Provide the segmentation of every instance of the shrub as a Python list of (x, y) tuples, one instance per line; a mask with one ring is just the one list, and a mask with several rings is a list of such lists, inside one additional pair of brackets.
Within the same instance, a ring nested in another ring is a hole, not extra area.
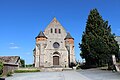
[(40, 70), (36, 69), (34, 70), (16, 70), (13, 72), (17, 73), (21, 73), (32, 72), (40, 72)]
[(72, 68), (77, 65), (73, 62), (71, 62), (70, 65), (71, 69)]
[(3, 64), (0, 60), (0, 76), (3, 72)]
[(80, 68), (83, 69), (88, 69), (93, 68), (97, 68), (97, 66), (95, 65), (89, 65), (84, 64), (80, 65)]
[(33, 67), (33, 64), (27, 64), (26, 66), (27, 68), (32, 67)]
[(11, 71), (9, 71), (6, 76), (12, 76), (13, 72)]

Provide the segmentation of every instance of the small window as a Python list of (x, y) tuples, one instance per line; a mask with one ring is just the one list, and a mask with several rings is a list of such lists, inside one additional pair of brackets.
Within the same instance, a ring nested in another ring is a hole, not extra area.
[(59, 29), (59, 33), (61, 33), (61, 29)]
[(53, 29), (51, 27), (51, 33), (53, 33)]
[(55, 33), (57, 33), (57, 29), (55, 29)]

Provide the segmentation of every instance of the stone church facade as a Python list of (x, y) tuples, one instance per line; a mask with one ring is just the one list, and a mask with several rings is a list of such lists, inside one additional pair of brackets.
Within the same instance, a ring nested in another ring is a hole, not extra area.
[(36, 39), (36, 43), (35, 47), (33, 51), (34, 57), (34, 63), (35, 67), (56, 67), (54, 66), (59, 67), (69, 67), (69, 66), (71, 62), (76, 63), (75, 59), (74, 46), (74, 38), (72, 38), (72, 37), (69, 32), (68, 34), (66, 31), (56, 18), (54, 18), (47, 27), (44, 32), (41, 31), (35, 39)]

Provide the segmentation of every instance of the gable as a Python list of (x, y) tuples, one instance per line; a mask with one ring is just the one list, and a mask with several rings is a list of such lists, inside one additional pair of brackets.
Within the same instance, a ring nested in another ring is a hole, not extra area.
[[(50, 38), (50, 37), (58, 38), (63, 37), (64, 39), (67, 34), (64, 28), (63, 27), (55, 17), (50, 23), (45, 30), (44, 34), (45, 34), (46, 37)], [(58, 37), (56, 37), (56, 36), (57, 36)]]

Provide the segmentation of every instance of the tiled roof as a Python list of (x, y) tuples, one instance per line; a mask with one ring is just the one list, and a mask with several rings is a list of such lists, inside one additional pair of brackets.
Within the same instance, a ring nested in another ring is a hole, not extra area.
[(36, 38), (38, 37), (42, 37), (47, 38), (41, 30), (40, 32)]
[(67, 33), (67, 37), (66, 35), (65, 39), (75, 39), (71, 37), (73, 36), (70, 35), (70, 33)]
[(9, 63), (16, 64), (20, 58), (19, 56), (0, 56), (0, 61), (2, 61), (4, 63)]
[(37, 49), (35, 48), (32, 50), (35, 51)]

